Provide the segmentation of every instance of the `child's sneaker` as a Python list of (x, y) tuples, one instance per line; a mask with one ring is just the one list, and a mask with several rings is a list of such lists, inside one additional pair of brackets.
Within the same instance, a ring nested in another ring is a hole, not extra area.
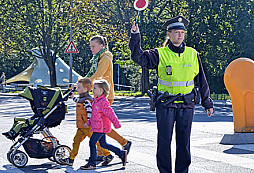
[(121, 158), (123, 165), (124, 167), (126, 165), (127, 159), (127, 150), (124, 150), (124, 154)]
[(73, 166), (74, 160), (75, 159), (66, 158), (64, 159), (59, 159), (59, 160), (62, 165), (66, 165)]
[(84, 166), (81, 166), (80, 169), (85, 170), (89, 170), (96, 169), (96, 166), (94, 165), (92, 165), (88, 163)]
[(109, 155), (104, 157), (104, 163), (103, 161), (102, 166), (106, 166), (113, 160), (114, 156), (113, 155)]
[(104, 160), (104, 156), (97, 156), (97, 160), (95, 161), (103, 161)]

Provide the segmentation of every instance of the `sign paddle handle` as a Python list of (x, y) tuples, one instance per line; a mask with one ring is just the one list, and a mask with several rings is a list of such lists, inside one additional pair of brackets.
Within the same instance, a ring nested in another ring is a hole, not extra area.
[(135, 25), (137, 25), (138, 21), (139, 14), (140, 10), (138, 10), (138, 13), (136, 18)]

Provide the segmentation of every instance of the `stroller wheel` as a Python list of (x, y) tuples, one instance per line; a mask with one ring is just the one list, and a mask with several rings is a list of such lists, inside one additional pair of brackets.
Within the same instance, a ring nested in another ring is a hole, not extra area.
[(70, 151), (71, 151), (70, 147), (69, 147), (65, 145), (61, 145), (57, 147), (56, 147), (53, 152), (53, 157), (55, 161), (59, 164), (61, 164), (61, 161), (60, 160), (67, 158), (70, 156)]
[(10, 155), (10, 160), (13, 165), (19, 168), (20, 168), (24, 167), (27, 163), (28, 162), (28, 158), (27, 156), (23, 151), (17, 150), (16, 152)]
[(11, 163), (12, 163), (11, 158), (13, 150), (14, 149), (10, 150), (7, 154), (7, 160)]

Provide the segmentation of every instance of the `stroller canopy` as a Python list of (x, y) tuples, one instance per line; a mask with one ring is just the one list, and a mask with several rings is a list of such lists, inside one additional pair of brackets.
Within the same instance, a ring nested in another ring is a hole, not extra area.
[[(36, 114), (32, 117), (43, 117), (55, 106), (62, 100), (63, 96), (63, 95), (60, 88), (47, 88), (42, 86), (39, 86), (35, 87), (27, 87), (18, 95), (30, 101), (31, 107), (33, 111)], [(54, 127), (60, 124), (61, 122), (65, 117), (65, 105), (63, 102), (62, 104), (58, 106), (58, 108), (45, 119), (45, 126), (48, 127)]]

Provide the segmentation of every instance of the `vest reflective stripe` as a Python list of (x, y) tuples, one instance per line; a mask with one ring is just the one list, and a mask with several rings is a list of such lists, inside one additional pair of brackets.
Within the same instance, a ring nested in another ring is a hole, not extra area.
[(167, 81), (164, 81), (160, 79), (158, 79), (158, 83), (162, 85), (169, 86), (169, 87), (176, 86), (189, 86), (194, 85), (194, 80), (188, 81), (177, 81), (179, 82), (175, 81), (171, 82)]
[(167, 45), (166, 47), (160, 48), (157, 49), (159, 53), (158, 78), (159, 76), (158, 85), (158, 90), (163, 92), (167, 92), (174, 95), (179, 93), (184, 94), (190, 93), (193, 90), (194, 86), (194, 80), (195, 76), (199, 73), (199, 65), (197, 55), (197, 51), (194, 49), (190, 47), (185, 46), (185, 51), (179, 55), (171, 50), (170, 50)]

